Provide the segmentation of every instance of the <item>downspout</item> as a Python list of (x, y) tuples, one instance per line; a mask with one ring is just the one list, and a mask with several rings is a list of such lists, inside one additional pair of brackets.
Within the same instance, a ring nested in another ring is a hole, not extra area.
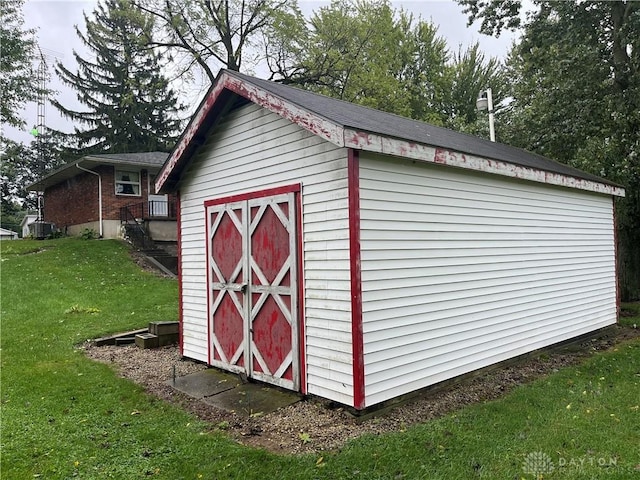
[(76, 164), (76, 167), (81, 170), (94, 175), (98, 176), (99, 210), (99, 234), (100, 238), (103, 238), (103, 213), (102, 188), (101, 175), (96, 172), (82, 167), (78, 164)]

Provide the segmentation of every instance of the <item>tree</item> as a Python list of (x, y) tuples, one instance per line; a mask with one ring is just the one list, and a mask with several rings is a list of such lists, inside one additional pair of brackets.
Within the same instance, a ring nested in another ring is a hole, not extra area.
[[(522, 37), (511, 53), (508, 63), (512, 100), (503, 129), (508, 142), (545, 155), (622, 184), (627, 188), (626, 198), (617, 202), (621, 294), (625, 299), (640, 298), (640, 2), (618, 0), (607, 2), (560, 2), (536, 1), (534, 10), (522, 25)], [(501, 28), (516, 25), (515, 2), (495, 1), (487, 3), (475, 0), (459, 0), (470, 8), (471, 18), (482, 18), (488, 32), (499, 33)], [(487, 10), (487, 4), (496, 8)]]
[(176, 94), (169, 87), (168, 81), (162, 73), (162, 56), (150, 47), (154, 25), (152, 18), (133, 7), (129, 0), (106, 0), (97, 6), (91, 19), (85, 14), (86, 34), (76, 27), (77, 34), (92, 53), (96, 60), (84, 59), (74, 51), (74, 55), (79, 68), (75, 74), (59, 62), (55, 68), (62, 81), (76, 90), (78, 100), (89, 109), (82, 111), (76, 111), (62, 105), (57, 101), (52, 102), (64, 116), (89, 127), (83, 130), (77, 127), (73, 136), (78, 153), (116, 153), (160, 150), (165, 151), (171, 148), (180, 127), (179, 113), (183, 108), (177, 104)]
[(181, 74), (192, 74), (191, 70), (194, 65), (198, 65), (211, 83), (215, 79), (219, 66), (238, 71), (245, 63), (245, 58), (253, 52), (254, 56), (259, 56), (262, 34), (287, 17), (289, 21), (302, 21), (302, 16), (297, 6), (297, 0), (194, 0), (187, 2), (180, 0), (166, 0), (159, 2), (152, 0), (134, 0), (136, 7), (158, 19), (161, 36), (151, 45), (166, 48), (171, 51), (177, 63), (182, 65)]
[(410, 115), (410, 93), (404, 89), (401, 76), (406, 65), (404, 61), (411, 52), (406, 43), (409, 39), (401, 31), (411, 20), (405, 16), (397, 20), (387, 1), (369, 2), (359, 1), (355, 2), (339, 0), (319, 9), (310, 20), (308, 30), (303, 35), (304, 42), (296, 63), (284, 66), (283, 70), (276, 72), (286, 83), (292, 83), (329, 96), (400, 114)]
[(463, 12), (469, 16), (468, 24), (469, 26), (477, 20), (482, 20), (480, 31), (485, 34), (499, 36), (504, 28), (511, 29), (517, 29), (521, 26), (520, 12), (522, 8), (522, 0), (457, 0), (458, 3), (464, 6)]
[(454, 56), (449, 53), (445, 40), (437, 34), (437, 27), (402, 11), (395, 11), (388, 1), (334, 0), (331, 4), (316, 11), (307, 25), (285, 25), (274, 32), (271, 41), (280, 53), (275, 59), (268, 59), (273, 78), (331, 96), (397, 114), (463, 130), (477, 120), (475, 103), (478, 93), (489, 85), (495, 89), (497, 98), (504, 90), (504, 82), (500, 74), (501, 66), (495, 59), (486, 60), (477, 45)]
[(33, 140), (29, 146), (6, 138), (0, 139), (0, 157), (1, 203), (3, 215), (15, 216), (16, 212), (21, 214), (25, 209), (35, 209), (37, 205), (37, 194), (27, 191), (27, 186), (64, 163), (62, 159), (62, 144), (60, 139), (50, 132), (46, 132), (37, 140)]
[(492, 57), (487, 60), (480, 50), (479, 44), (475, 43), (463, 52), (459, 50), (455, 56), (451, 65), (451, 79), (446, 88), (442, 93), (445, 112), (445, 126), (450, 128), (485, 137), (489, 136), (487, 119), (476, 109), (476, 101), (480, 92), (491, 86), (496, 103), (493, 108), (497, 112), (498, 122), (498, 140), (501, 139), (501, 125), (499, 120), (501, 110), (500, 99), (504, 98), (508, 89), (502, 65), (497, 59)]
[(28, 171), (33, 152), (22, 143), (18, 143), (4, 137), (0, 143), (0, 155), (2, 159), (0, 166), (1, 194), (1, 199), (2, 213), (5, 214), (12, 212), (18, 208), (22, 207), (22, 203), (26, 200), (27, 193), (24, 189), (27, 184), (28, 180), (26, 173)]
[(23, 22), (22, 7), (25, 0), (1, 0), (0, 5), (0, 91), (2, 98), (0, 105), (0, 121), (16, 127), (23, 127), (25, 122), (20, 116), (21, 109), (27, 102), (35, 99), (38, 92), (38, 86), (32, 71), (32, 62), (34, 58), (36, 44), (34, 36), (35, 30), (23, 30)]

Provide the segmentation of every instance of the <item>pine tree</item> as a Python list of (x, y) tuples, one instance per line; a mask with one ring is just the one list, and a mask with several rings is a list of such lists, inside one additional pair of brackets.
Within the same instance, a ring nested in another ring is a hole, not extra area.
[(56, 70), (62, 81), (76, 90), (78, 100), (88, 108), (84, 111), (75, 111), (65, 107), (56, 101), (52, 102), (64, 116), (89, 128), (83, 129), (76, 126), (72, 136), (77, 144), (77, 153), (82, 155), (92, 153), (132, 153), (146, 151), (166, 151), (172, 148), (175, 137), (180, 127), (179, 113), (184, 107), (178, 105), (175, 92), (169, 88), (168, 80), (161, 72), (163, 59), (161, 54), (148, 47), (154, 27), (152, 18), (133, 7), (130, 0), (106, 0), (97, 6), (92, 19), (85, 14), (86, 35), (76, 26), (77, 34), (93, 55), (93, 59), (84, 59), (74, 50), (74, 55), (79, 68), (75, 74), (58, 62)]

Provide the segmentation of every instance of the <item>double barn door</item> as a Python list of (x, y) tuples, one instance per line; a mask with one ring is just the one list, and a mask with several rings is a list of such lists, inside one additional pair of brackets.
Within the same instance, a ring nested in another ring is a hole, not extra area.
[(208, 255), (208, 284), (210, 356), (210, 364), (232, 371), (245, 373), (250, 377), (297, 391), (299, 387), (298, 360), (296, 265), (296, 235), (295, 192), (280, 195), (223, 203), (206, 204)]

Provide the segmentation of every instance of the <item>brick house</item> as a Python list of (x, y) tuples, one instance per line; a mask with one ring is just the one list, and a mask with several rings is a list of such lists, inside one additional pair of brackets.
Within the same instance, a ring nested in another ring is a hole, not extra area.
[(28, 187), (31, 191), (44, 192), (43, 220), (54, 224), (56, 228), (70, 235), (78, 235), (86, 229), (93, 229), (103, 238), (118, 238), (122, 236), (122, 224), (128, 221), (135, 221), (144, 226), (153, 240), (166, 241), (175, 241), (177, 237), (176, 214), (176, 195), (157, 195), (154, 188), (155, 177), (168, 157), (164, 152), (146, 152), (142, 153), (89, 155), (68, 163), (48, 174)]

